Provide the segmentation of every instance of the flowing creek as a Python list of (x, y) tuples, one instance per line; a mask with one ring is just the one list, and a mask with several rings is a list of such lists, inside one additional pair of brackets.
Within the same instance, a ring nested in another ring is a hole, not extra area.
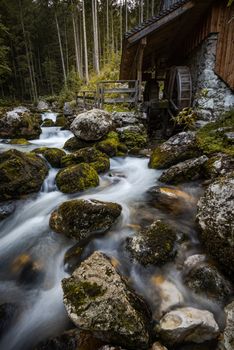
[[(181, 262), (186, 257), (202, 251), (197, 236), (195, 225), (196, 202), (203, 191), (199, 183), (184, 185), (174, 189), (182, 196), (170, 210), (159, 206), (149, 199), (147, 192), (151, 187), (157, 185), (157, 180), (161, 173), (160, 171), (148, 169), (148, 158), (126, 157), (111, 159), (111, 168), (108, 173), (100, 176), (100, 186), (94, 189), (74, 195), (65, 195), (57, 190), (54, 179), (58, 170), (50, 168), (49, 174), (42, 187), (40, 193), (25, 197), (16, 203), (17, 207), (15, 213), (0, 223), (0, 297), (1, 303), (11, 302), (17, 305), (16, 314), (14, 322), (3, 337), (0, 343), (0, 349), (9, 350), (23, 350), (32, 349), (38, 342), (47, 338), (61, 333), (72, 326), (66, 314), (63, 304), (61, 280), (68, 275), (68, 268), (64, 261), (64, 256), (67, 250), (75, 244), (62, 235), (52, 232), (48, 225), (51, 212), (61, 203), (72, 198), (94, 198), (100, 200), (117, 202), (123, 206), (122, 214), (116, 225), (106, 234), (95, 238), (87, 244), (82, 257), (88, 256), (92, 251), (99, 250), (116, 259), (121, 272), (128, 277), (131, 284), (138, 292), (142, 294), (153, 308), (154, 285), (152, 279), (162, 276), (176, 284), (183, 295), (186, 305), (204, 308), (213, 312), (218, 322), (222, 325), (222, 319), (223, 315), (220, 307), (208, 300), (196, 296), (183, 285), (181, 274)], [(161, 268), (153, 267), (144, 268), (137, 264), (132, 262), (129, 255), (124, 248), (124, 241), (127, 236), (133, 235), (140, 226), (146, 226), (159, 218), (163, 219), (174, 227), (181, 237), (178, 242), (179, 254), (173, 263), (169, 263)], [(68, 131), (63, 131), (58, 127), (43, 128), (40, 139), (31, 141), (31, 145), (23, 146), (18, 146), (0, 143), (0, 152), (15, 147), (22, 151), (28, 151), (41, 146), (62, 148), (64, 143), (72, 134)], [(45, 114), (44, 118), (56, 119), (55, 113)], [(184, 234), (189, 237), (186, 245), (181, 243)]]

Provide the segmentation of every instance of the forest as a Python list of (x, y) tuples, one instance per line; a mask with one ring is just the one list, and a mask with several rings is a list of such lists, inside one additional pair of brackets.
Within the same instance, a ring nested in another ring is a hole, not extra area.
[(0, 99), (26, 100), (37, 101), (39, 96), (52, 96), (59, 93), (65, 87), (71, 87), (76, 90), (94, 74), (99, 74), (101, 69), (107, 64), (111, 64), (115, 68), (111, 78), (118, 78), (118, 64), (121, 50), (123, 33), (157, 12), (159, 1), (155, 0), (140, 1), (118, 0), (48, 0), (20, 0), (14, 1), (0, 0)]

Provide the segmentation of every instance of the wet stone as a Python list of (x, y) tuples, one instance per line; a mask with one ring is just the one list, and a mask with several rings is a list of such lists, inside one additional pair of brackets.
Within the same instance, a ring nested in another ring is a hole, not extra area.
[(7, 217), (14, 213), (16, 207), (14, 203), (9, 201), (7, 202), (0, 202), (0, 221), (4, 220)]

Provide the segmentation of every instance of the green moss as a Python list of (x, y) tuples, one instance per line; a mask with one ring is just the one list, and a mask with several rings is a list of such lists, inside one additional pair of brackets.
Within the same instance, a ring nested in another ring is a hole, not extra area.
[(68, 139), (65, 143), (63, 147), (65, 149), (68, 151), (72, 152), (75, 151), (82, 149), (82, 148), (91, 147), (96, 143), (92, 141), (87, 141), (81, 140), (75, 137), (71, 137), (73, 138)]
[(56, 177), (56, 183), (60, 191), (67, 193), (73, 193), (85, 190), (89, 188), (98, 186), (99, 182), (99, 178), (96, 170), (87, 164), (82, 163), (78, 165), (71, 166), (65, 169), (59, 171)]
[(169, 155), (168, 153), (161, 150), (160, 145), (153, 150), (153, 151), (150, 158), (149, 167), (154, 169), (166, 167), (171, 165), (171, 159), (172, 157), (171, 152)]
[(45, 157), (45, 159), (49, 162), (52, 167), (59, 168), (61, 167), (61, 161), (62, 157), (66, 156), (66, 153), (62, 150), (57, 148), (53, 148), (41, 147), (33, 150), (32, 153), (41, 154)]
[(96, 148), (100, 151), (106, 154), (111, 157), (116, 156), (125, 156), (128, 151), (127, 146), (122, 143), (119, 140), (118, 134), (115, 132), (110, 132), (105, 139), (96, 144)]
[(21, 138), (19, 139), (13, 139), (8, 143), (11, 144), (24, 145), (28, 145), (31, 143), (27, 141), (29, 140), (23, 139), (25, 138)]
[(61, 114), (59, 114), (56, 118), (56, 120), (55, 125), (59, 127), (65, 127), (67, 124), (67, 120), (65, 116)]
[(68, 300), (72, 305), (75, 308), (77, 315), (81, 314), (84, 310), (84, 306), (95, 300), (99, 297), (104, 295), (106, 290), (104, 290), (101, 286), (96, 283), (91, 283), (87, 281), (77, 281), (72, 278), (74, 277), (67, 279), (62, 280), (62, 285), (64, 293), (64, 298)]
[(82, 163), (87, 163), (91, 165), (98, 173), (101, 173), (107, 171), (110, 167), (110, 163), (109, 159), (105, 154), (94, 148), (83, 148), (73, 153), (63, 156), (61, 160), (61, 165), (62, 167), (66, 167)]
[(54, 122), (50, 119), (45, 119), (42, 124), (42, 127), (51, 127), (55, 126)]
[(197, 138), (197, 143), (200, 149), (206, 154), (211, 154), (220, 152), (225, 153), (229, 155), (234, 155), (234, 149), (233, 145), (229, 144), (227, 138), (226, 140), (225, 134), (228, 130), (234, 132), (234, 110), (231, 110), (223, 115), (220, 119), (215, 122), (210, 123), (206, 125), (198, 131), (196, 136)]
[(129, 150), (137, 148), (141, 149), (147, 146), (147, 134), (143, 132), (143, 133), (140, 134), (136, 132), (126, 130), (126, 131), (120, 133), (119, 136), (120, 141), (124, 143), (128, 148)]

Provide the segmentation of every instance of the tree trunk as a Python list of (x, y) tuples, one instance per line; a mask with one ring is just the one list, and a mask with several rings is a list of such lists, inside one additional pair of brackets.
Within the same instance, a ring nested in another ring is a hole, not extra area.
[(123, 37), (122, 28), (122, 0), (121, 0), (120, 5), (120, 50), (122, 53), (122, 35)]
[(107, 33), (106, 31), (107, 35), (107, 53), (109, 50), (110, 34), (109, 29), (109, 0), (107, 0), (106, 7), (106, 25)]
[(98, 33), (97, 16), (97, 2), (96, 0), (92, 0), (92, 13), (93, 21), (94, 45), (94, 64), (96, 73), (98, 74), (100, 73), (99, 62), (99, 40)]
[(58, 38), (60, 51), (62, 66), (63, 73), (64, 79), (65, 85), (67, 80), (67, 79), (65, 67), (63, 51), (62, 46), (60, 30), (57, 16), (57, 14), (55, 11), (55, 19), (57, 31)]
[(125, 0), (125, 32), (129, 31), (128, 30), (128, 2), (129, 1)]
[(83, 27), (84, 43), (84, 52), (85, 68), (85, 76), (86, 82), (89, 82), (89, 78), (88, 65), (88, 61), (87, 44), (87, 38), (86, 27), (85, 10), (84, 0), (82, 2), (83, 21)]
[(155, 2), (156, 1), (152, 0), (151, 13), (153, 17), (154, 15), (154, 8)]

